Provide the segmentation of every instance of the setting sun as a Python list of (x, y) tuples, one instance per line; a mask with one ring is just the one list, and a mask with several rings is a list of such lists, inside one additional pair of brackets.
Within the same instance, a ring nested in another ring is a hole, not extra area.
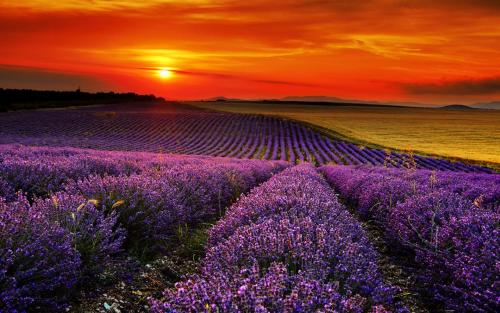
[(162, 78), (167, 78), (171, 77), (171, 71), (170, 71), (167, 69), (162, 69), (160, 70), (159, 71), (159, 76)]

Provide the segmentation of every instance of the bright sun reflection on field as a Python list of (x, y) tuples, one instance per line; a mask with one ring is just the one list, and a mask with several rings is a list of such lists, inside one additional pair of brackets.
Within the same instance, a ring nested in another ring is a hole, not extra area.
[(162, 78), (170, 78), (172, 75), (171, 71), (167, 69), (161, 69), (160, 71), (159, 69), (158, 75)]

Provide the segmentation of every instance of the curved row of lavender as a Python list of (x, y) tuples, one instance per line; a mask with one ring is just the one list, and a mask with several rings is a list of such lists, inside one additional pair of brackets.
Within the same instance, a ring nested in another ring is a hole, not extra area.
[(152, 312), (372, 312), (386, 312), (393, 309), (404, 313), (405, 308), (394, 302), (395, 288), (385, 285), (376, 265), (377, 255), (361, 226), (337, 199), (331, 188), (311, 165), (299, 165), (274, 176), (228, 209), (226, 215), (210, 231), (206, 257), (202, 262), (200, 273), (176, 284), (175, 289), (165, 291), (163, 300), (151, 300)]
[(482, 167), (439, 159), (393, 152), (389, 153), (379, 149), (365, 148), (346, 141), (331, 139), (310, 128), (293, 121), (267, 116), (210, 112), (193, 110), (170, 110), (149, 112), (145, 109), (125, 107), (112, 107), (91, 108), (48, 111), (9, 112), (0, 114), (0, 144), (13, 143), (21, 143), (31, 145), (68, 146), (97, 149), (163, 152), (182, 154), (203, 155), (275, 160), (284, 160), (294, 162), (309, 162), (319, 164), (334, 164), (355, 165), (359, 164), (378, 165), (385, 165), (389, 167), (415, 167), (428, 169), (473, 172), (490, 172)]
[[(238, 196), (289, 165), (283, 162), (255, 161), (197, 157), (187, 158), (180, 156), (160, 156), (152, 154), (140, 154), (82, 151), (75, 149), (24, 148), (18, 151), (11, 149), (2, 149), (0, 161), (3, 199), (0, 195), (0, 312), (19, 312), (56, 311), (64, 309), (69, 298), (88, 282), (95, 281), (96, 276), (103, 270), (111, 259), (125, 251), (139, 256), (152, 255), (176, 244), (174, 233), (178, 225), (194, 225), (199, 222), (217, 218), (225, 207)], [(33, 192), (26, 195), (22, 191), (14, 194), (20, 186)]]
[(430, 295), (446, 309), (473, 312), (493, 312), (500, 310), (499, 297), (500, 283), (499, 279), (498, 254), (500, 250), (500, 232), (498, 227), (500, 220), (500, 175), (491, 174), (439, 173), (428, 171), (409, 171), (378, 168), (362, 168), (331, 166), (325, 166), (322, 170), (333, 187), (361, 214), (378, 222), (385, 231), (389, 243), (413, 258), (420, 281), (427, 289)]
[(51, 193), (61, 190), (65, 182), (78, 179), (92, 175), (113, 175), (111, 176), (138, 174), (150, 169), (164, 169), (173, 168), (188, 164), (195, 165), (211, 164), (218, 163), (224, 165), (232, 164), (236, 166), (254, 166), (260, 164), (274, 164), (278, 166), (285, 166), (286, 162), (263, 163), (257, 160), (245, 160), (204, 156), (174, 155), (143, 152), (122, 152), (72, 148), (40, 147), (31, 147), (19, 145), (0, 145), (0, 197), (13, 197), (16, 190), (21, 190), (31, 196), (46, 196)]

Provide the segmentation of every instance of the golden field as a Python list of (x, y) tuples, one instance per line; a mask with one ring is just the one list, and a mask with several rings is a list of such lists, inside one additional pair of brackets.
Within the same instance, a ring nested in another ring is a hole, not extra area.
[(203, 108), (238, 113), (245, 113), (275, 115), (309, 123), (328, 130), (334, 135), (352, 140), (361, 144), (384, 147), (399, 150), (412, 150), (419, 153), (469, 160), (481, 163), (490, 163), (493, 167), (498, 168), (500, 163), (500, 111), (488, 110), (449, 110), (430, 108), (415, 108), (359, 105), (343, 106), (332, 104), (283, 103), (269, 102), (240, 102), (224, 101), (222, 102), (189, 102), (189, 104)]

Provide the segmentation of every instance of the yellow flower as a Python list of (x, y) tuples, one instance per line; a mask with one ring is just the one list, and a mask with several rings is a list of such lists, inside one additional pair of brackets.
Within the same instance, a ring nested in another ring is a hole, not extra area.
[(116, 207), (120, 206), (126, 202), (123, 200), (119, 200), (117, 201), (113, 204), (112, 209), (116, 208)]
[(89, 198), (88, 203), (94, 204), (92, 205), (97, 206), (99, 204), (99, 200), (95, 199), (90, 199)]

